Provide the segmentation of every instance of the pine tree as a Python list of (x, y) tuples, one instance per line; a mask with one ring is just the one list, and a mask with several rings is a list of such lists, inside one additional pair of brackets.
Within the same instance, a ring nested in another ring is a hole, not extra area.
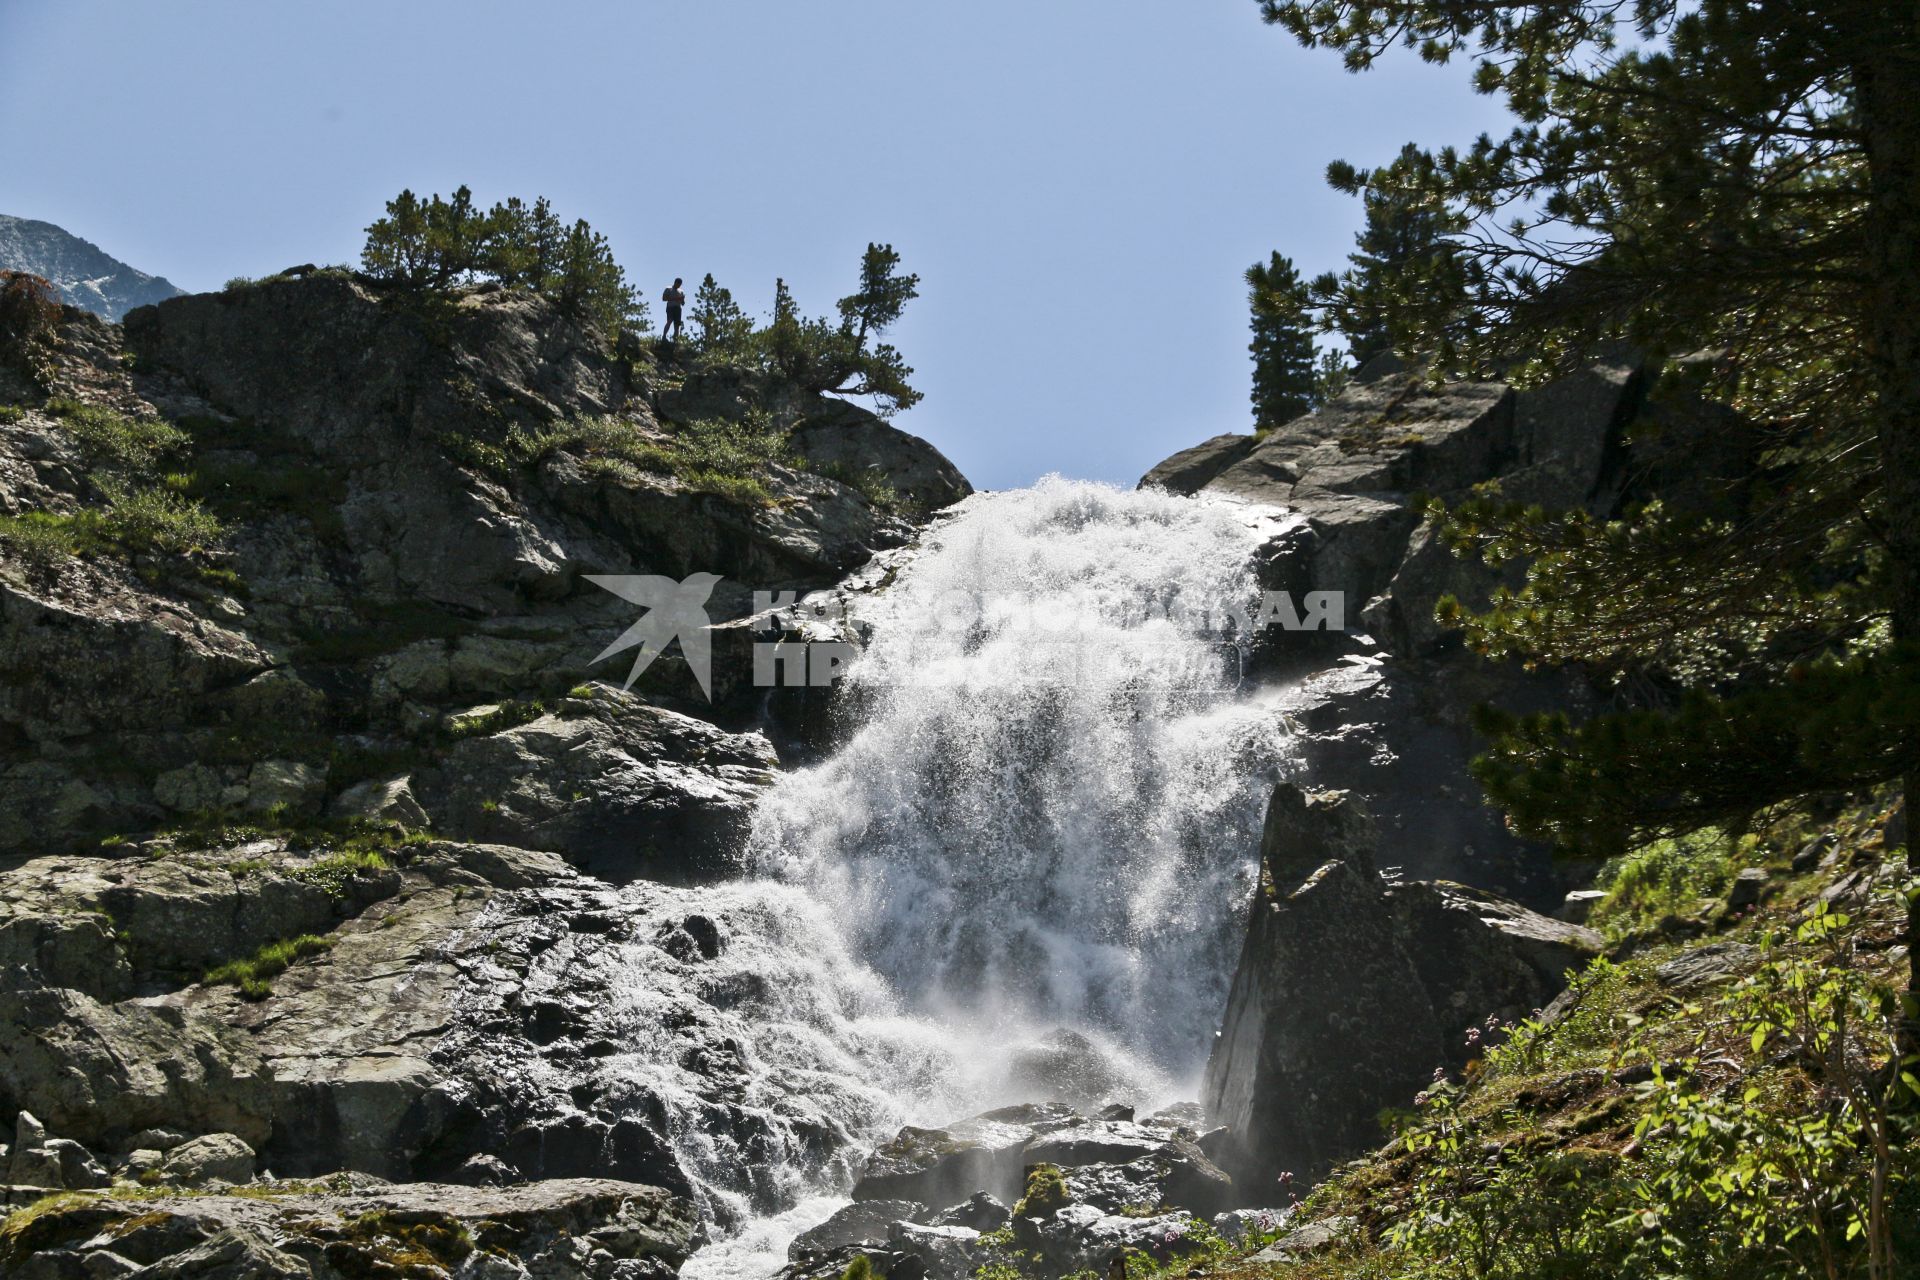
[(752, 320), (735, 301), (730, 291), (717, 284), (711, 273), (704, 276), (690, 306), (690, 315), (695, 331), (695, 350), (698, 355), (724, 362), (734, 362), (746, 357), (754, 332)]
[[(1463, 151), (1408, 152), (1379, 172), (1331, 165), (1334, 185), (1441, 211), (1460, 291), (1422, 296), (1418, 276), (1384, 282), (1407, 341), (1446, 369), (1536, 380), (1623, 344), (1651, 357), (1661, 393), (1678, 388), (1730, 406), (1754, 464), (1728, 488), (1731, 512), (1682, 512), (1653, 504), (1610, 521), (1480, 500), (1447, 514), (1456, 543), (1530, 559), (1527, 586), (1477, 617), (1452, 611), (1481, 649), (1620, 675), (1643, 705), (1575, 727), (1564, 719), (1485, 716), (1495, 744), (1478, 771), (1521, 829), (1595, 851), (1728, 820), (1810, 792), (1900, 781), (1912, 798), (1920, 763), (1920, 306), (1920, 7), (1907, 0), (1824, 0), (1818, 4), (1658, 0), (1508, 6), (1473, 0), (1262, 0), (1265, 14), (1310, 44), (1338, 47), (1356, 70), (1403, 41), (1433, 61), (1472, 56), (1477, 88), (1505, 95), (1522, 124)], [(1909, 918), (1909, 952), (1920, 961), (1920, 910)]]
[(918, 296), (918, 275), (897, 275), (901, 256), (889, 245), (870, 243), (862, 257), (860, 290), (837, 303), (844, 327), (853, 333), (858, 344), (863, 346), (868, 338), (881, 336), (899, 319), (907, 303)]
[[(1356, 238), (1357, 252), (1349, 255), (1350, 268), (1342, 275), (1324, 274), (1313, 282), (1311, 293), (1315, 301), (1326, 306), (1329, 323), (1344, 335), (1356, 368), (1379, 354), (1407, 348), (1414, 328), (1404, 315), (1403, 298), (1419, 297), (1421, 312), (1439, 312), (1441, 299), (1459, 300), (1461, 289), (1460, 269), (1447, 233), (1459, 224), (1442, 204), (1424, 196), (1418, 188), (1404, 188), (1384, 180), (1364, 190), (1365, 224)], [(1418, 173), (1422, 154), (1410, 144), (1401, 153), (1401, 162)]]
[(1255, 264), (1246, 271), (1253, 337), (1249, 347), (1254, 365), (1252, 401), (1256, 430), (1271, 430), (1308, 412), (1317, 404), (1315, 355), (1305, 287), (1291, 261), (1276, 251), (1267, 264)]

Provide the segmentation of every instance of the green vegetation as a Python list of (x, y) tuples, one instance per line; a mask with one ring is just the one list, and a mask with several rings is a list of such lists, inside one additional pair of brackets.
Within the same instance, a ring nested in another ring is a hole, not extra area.
[[(1902, 1104), (1900, 966), (1889, 952), (1903, 929), (1905, 883), (1879, 835), (1887, 810), (1877, 802), (1840, 814), (1831, 824), (1844, 868), (1875, 865), (1880, 888), (1843, 912), (1822, 900), (1831, 883), (1816, 874), (1788, 881), (1749, 918), (1718, 920), (1719, 930), (1687, 944), (1665, 941), (1648, 902), (1690, 892), (1683, 850), (1639, 849), (1616, 869), (1603, 913), (1618, 922), (1627, 946), (1585, 968), (1549, 1014), (1481, 1030), (1484, 1053), (1459, 1079), (1436, 1079), (1386, 1148), (1337, 1171), (1307, 1199), (1295, 1224), (1343, 1214), (1358, 1226), (1332, 1253), (1259, 1273), (1274, 1280), (1586, 1280), (1739, 1280), (1815, 1276), (1895, 1280), (1920, 1256), (1920, 1118)], [(1739, 844), (1721, 839), (1719, 858), (1780, 864), (1808, 835), (1803, 820), (1791, 814)], [(1661, 967), (1701, 946), (1737, 940), (1752, 945), (1751, 953), (1717, 948), (1726, 976), (1693, 988), (1677, 988)], [(1207, 1265), (1215, 1279), (1254, 1276), (1243, 1256)]]
[(1615, 936), (1652, 929), (1665, 919), (1696, 914), (1702, 900), (1720, 898), (1759, 842), (1756, 835), (1735, 838), (1715, 827), (1685, 835), (1654, 841), (1608, 864), (1597, 884), (1609, 892), (1589, 922)]
[(288, 872), (290, 878), (313, 884), (324, 889), (335, 898), (344, 898), (347, 884), (363, 873), (390, 869), (391, 864), (380, 848), (364, 847), (349, 847)]
[(297, 960), (327, 952), (336, 945), (336, 938), (308, 934), (267, 944), (250, 958), (229, 962), (207, 972), (201, 980), (207, 984), (232, 984), (238, 986), (243, 996), (250, 1000), (264, 999), (272, 993), (271, 979), (282, 973)]
[(423, 202), (408, 189), (386, 204), (386, 215), (369, 226), (361, 263), (369, 275), (406, 289), (423, 292), (492, 279), (508, 288), (524, 288), (556, 302), (564, 311), (593, 323), (610, 337), (623, 327), (646, 328), (646, 307), (627, 282), (606, 241), (582, 219), (566, 227), (542, 197), (529, 206), (516, 196), (483, 213), (473, 203), (470, 190), (463, 185), (447, 200), (436, 194)]
[(158, 471), (167, 459), (182, 454), (192, 441), (188, 433), (175, 425), (158, 419), (134, 419), (107, 407), (56, 397), (43, 406), (77, 440), (90, 465), (128, 472), (150, 474)]
[(66, 558), (103, 554), (187, 556), (216, 548), (225, 530), (219, 521), (197, 503), (167, 484), (128, 489), (111, 480), (100, 483), (106, 505), (67, 513), (31, 511), (0, 517), (0, 541), (30, 563), (49, 567)]
[[(1520, 121), (1507, 135), (1436, 153), (1410, 147), (1379, 170), (1334, 163), (1328, 177), (1436, 249), (1334, 283), (1326, 304), (1382, 318), (1401, 350), (1432, 354), (1437, 371), (1493, 374), (1531, 384), (1626, 347), (1651, 359), (1649, 424), (1684, 449), (1687, 405), (1708, 404), (1693, 425), (1722, 458), (1714, 493), (1681, 504), (1652, 501), (1609, 515), (1540, 509), (1487, 494), (1433, 514), (1457, 550), (1527, 564), (1525, 585), (1476, 612), (1446, 601), (1442, 614), (1479, 651), (1532, 664), (1573, 664), (1617, 683), (1616, 711), (1576, 726), (1566, 716), (1485, 714), (1479, 726), (1493, 744), (1476, 773), (1518, 831), (1602, 856), (1714, 826), (1737, 829), (1769, 805), (1920, 780), (1920, 319), (1920, 140), (1911, 105), (1920, 98), (1920, 9), (1863, 0), (1796, 6), (1721, 0), (1497, 6), (1458, 0), (1263, 0), (1263, 12), (1309, 46), (1337, 48), (1356, 71), (1402, 43), (1431, 61), (1472, 60), (1475, 88), (1503, 96)], [(1909, 932), (1920, 942), (1920, 894)]]
[(1276, 251), (1267, 264), (1255, 264), (1246, 271), (1253, 338), (1249, 348), (1254, 364), (1252, 398), (1256, 432), (1266, 432), (1306, 413), (1318, 404), (1315, 354), (1305, 288), (1292, 262)]
[[(68, 512), (26, 511), (0, 518), (0, 543), (29, 564), (50, 568), (70, 558), (103, 555), (164, 557), (175, 561), (216, 549), (225, 533), (222, 523), (189, 494), (196, 482), (191, 474), (165, 470), (192, 442), (188, 433), (173, 424), (154, 419), (136, 419), (104, 407), (56, 397), (44, 409), (77, 440), (102, 503)], [(218, 573), (204, 566), (195, 566), (200, 573)]]
[(15, 404), (0, 404), (0, 425), (11, 425), (16, 424), (24, 419), (26, 412), (25, 407)]
[(1014, 1217), (1031, 1217), (1048, 1215), (1070, 1202), (1071, 1197), (1063, 1172), (1058, 1166), (1048, 1163), (1039, 1163), (1028, 1170), (1022, 1197), (1016, 1203), (1012, 1210)]

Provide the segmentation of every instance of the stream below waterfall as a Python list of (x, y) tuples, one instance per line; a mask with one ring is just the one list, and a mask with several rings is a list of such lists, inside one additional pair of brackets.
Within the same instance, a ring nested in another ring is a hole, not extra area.
[[(631, 1072), (667, 1101), (675, 1146), (714, 1225), (715, 1240), (684, 1268), (690, 1280), (765, 1277), (784, 1264), (787, 1241), (843, 1203), (865, 1152), (907, 1123), (937, 1125), (996, 1106), (1046, 1097), (1044, 1037), (1072, 1031), (1097, 1049), (1099, 1097), (1150, 1107), (1193, 1096), (1221, 1015), (1253, 880), (1264, 800), (1290, 756), (1273, 700), (1240, 683), (1241, 639), (1217, 632), (1226, 607), (1249, 608), (1258, 595), (1250, 558), (1276, 527), (1265, 510), (1050, 478), (1029, 489), (976, 495), (936, 522), (890, 584), (858, 604), (871, 638), (848, 677), (863, 721), (829, 760), (782, 776), (758, 807), (746, 879), (686, 895), (726, 930), (729, 945), (707, 982), (750, 1082), (736, 1105), (753, 1113), (760, 1136), (750, 1148), (710, 1133), (671, 1053), (633, 1045)], [(642, 1027), (650, 994), (643, 973), (624, 994)]]

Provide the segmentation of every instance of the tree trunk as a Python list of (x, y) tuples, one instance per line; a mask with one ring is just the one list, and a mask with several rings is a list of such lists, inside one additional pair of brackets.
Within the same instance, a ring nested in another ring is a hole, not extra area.
[[(1920, 644), (1920, 8), (1911, 0), (1880, 1), (1860, 5), (1861, 24), (1851, 35), (1860, 43), (1855, 75), (1869, 167), (1870, 207), (1868, 229), (1872, 286), (1869, 349), (1878, 389), (1879, 439), (1891, 573), (1894, 638), (1905, 644)], [(1909, 1001), (1904, 1022), (1904, 1051), (1920, 1051), (1920, 905), (1910, 902), (1907, 927), (1909, 954)], [(1913, 802), (1920, 797), (1920, 771), (1913, 771), (1903, 780), (1911, 823)], [(1909, 840), (1908, 869), (1920, 872)]]

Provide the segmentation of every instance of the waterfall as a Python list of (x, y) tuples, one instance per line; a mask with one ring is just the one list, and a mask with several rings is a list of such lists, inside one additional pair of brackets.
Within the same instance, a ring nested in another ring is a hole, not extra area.
[(736, 941), (715, 984), (756, 976), (752, 998), (730, 1003), (727, 1015), (771, 1124), (793, 1131), (762, 1151), (799, 1152), (823, 1125), (847, 1147), (836, 1161), (794, 1159), (763, 1217), (727, 1186), (729, 1167), (770, 1157), (712, 1148), (689, 1120), (679, 1138), (684, 1160), (711, 1196), (734, 1196), (744, 1227), (688, 1264), (693, 1280), (766, 1274), (781, 1265), (785, 1240), (833, 1207), (861, 1150), (905, 1123), (937, 1124), (992, 1106), (1033, 1099), (1032, 1044), (1060, 1028), (1094, 1045), (1109, 1093), (1147, 1106), (1192, 1094), (1221, 1014), (1252, 878), (1264, 797), (1288, 755), (1276, 709), (1240, 687), (1238, 642), (1218, 633), (1227, 611), (1254, 603), (1251, 556), (1273, 527), (1258, 509), (1050, 478), (1030, 489), (973, 496), (935, 525), (893, 582), (859, 607), (871, 639), (847, 678), (862, 724), (828, 761), (781, 777), (759, 807), (745, 882), (704, 892)]

